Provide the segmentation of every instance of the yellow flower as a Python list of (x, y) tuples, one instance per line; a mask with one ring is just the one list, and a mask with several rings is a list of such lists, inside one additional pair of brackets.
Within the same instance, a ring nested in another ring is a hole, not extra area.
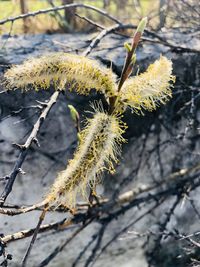
[(122, 136), (125, 126), (120, 120), (120, 118), (98, 111), (93, 118), (87, 120), (87, 125), (80, 133), (80, 143), (74, 155), (73, 159), (69, 161), (67, 168), (59, 173), (46, 199), (49, 205), (63, 205), (69, 208), (75, 207), (77, 195), (78, 193), (87, 199), (87, 195), (86, 190), (89, 183), (95, 186), (103, 171), (106, 169), (112, 172), (114, 171), (113, 162), (117, 162), (117, 157), (121, 149), (121, 143), (125, 141)]
[(171, 98), (172, 94), (171, 87), (172, 87), (171, 82), (175, 82), (175, 78), (172, 74), (172, 62), (165, 57), (161, 56), (159, 60), (157, 60), (152, 64), (148, 67), (147, 71), (135, 77), (127, 79), (124, 84), (119, 94), (119, 106), (129, 106), (137, 113), (141, 112), (142, 108), (151, 111), (155, 109), (160, 103), (165, 104), (168, 99)]
[(66, 87), (70, 90), (76, 90), (80, 94), (87, 95), (91, 89), (95, 89), (95, 90), (103, 93), (107, 96), (112, 96), (116, 94), (116, 77), (111, 70), (107, 68), (100, 65), (97, 61), (81, 56), (73, 54), (63, 53), (51, 53), (53, 54), (46, 55), (39, 58), (33, 58), (26, 61), (23, 64), (14, 66), (9, 70), (5, 73), (6, 83), (8, 89), (17, 88), (27, 89), (32, 85), (37, 91), (41, 88), (45, 89), (49, 88), (51, 84), (54, 86), (55, 90), (64, 90)]

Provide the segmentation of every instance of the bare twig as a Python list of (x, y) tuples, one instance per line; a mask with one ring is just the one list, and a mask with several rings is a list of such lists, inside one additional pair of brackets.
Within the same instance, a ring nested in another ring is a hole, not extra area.
[(64, 242), (59, 246), (56, 247), (53, 252), (42, 261), (38, 266), (38, 267), (42, 267), (47, 266), (50, 261), (57, 256), (57, 254), (61, 252), (77, 235), (90, 224), (93, 220), (93, 218), (90, 219), (90, 220), (81, 226), (78, 230), (73, 233), (71, 237)]
[[(144, 193), (157, 189), (162, 186), (173, 186), (174, 184), (183, 182), (184, 183), (190, 180), (198, 178), (198, 173), (200, 169), (200, 164), (199, 164), (187, 169), (182, 169), (176, 172), (172, 173), (166, 177), (165, 177), (159, 182), (155, 184), (143, 185), (137, 187), (132, 190), (130, 190), (118, 196), (118, 198), (114, 200), (116, 204), (121, 205), (125, 203), (127, 203), (131, 201), (141, 194)], [(6, 208), (0, 208), (0, 213), (6, 215), (13, 216), (26, 213), (35, 210), (40, 210), (44, 206), (45, 202), (41, 202), (41, 203), (26, 207), (24, 207), (13, 205), (9, 205), (8, 204)], [(78, 211), (81, 210), (86, 209), (88, 208), (88, 204), (87, 202), (83, 202), (81, 203), (77, 203), (77, 207)], [(104, 204), (109, 202), (111, 200), (104, 198), (106, 199), (99, 200), (99, 204)], [(61, 208), (60, 211), (63, 212), (63, 208)], [(193, 178), (190, 176), (194, 175)], [(51, 209), (48, 210), (51, 211)]]
[(40, 227), (45, 217), (46, 213), (48, 209), (48, 204), (46, 204), (39, 218), (39, 219), (38, 223), (34, 231), (33, 236), (26, 252), (24, 257), (22, 261), (22, 267), (25, 267), (30, 253), (35, 241), (37, 237), (38, 232), (40, 231)]
[[(85, 55), (87, 56), (92, 51), (94, 47), (96, 47), (103, 38), (109, 34), (120, 30), (131, 29), (136, 29), (136, 26), (132, 24), (117, 24), (112, 26), (111, 26), (102, 30), (93, 41), (92, 41), (87, 49), (84, 54)], [(153, 37), (158, 39), (158, 41), (145, 38), (142, 38), (145, 40), (151, 42), (156, 42), (166, 46), (174, 50), (174, 51), (185, 52), (200, 53), (200, 50), (184, 47), (177, 45), (175, 45), (166, 40), (158, 35), (159, 34), (152, 32), (154, 31), (145, 30), (144, 32), (149, 35)]]
[(12, 17), (6, 19), (0, 20), (0, 25), (2, 25), (9, 22), (13, 22), (17, 20), (36, 16), (41, 14), (45, 14), (51, 12), (53, 12), (65, 9), (72, 8), (83, 8), (92, 10), (106, 17), (116, 23), (121, 24), (121, 22), (117, 19), (105, 11), (90, 5), (83, 4), (79, 3), (73, 3), (75, 4), (70, 4), (58, 6), (46, 9), (42, 9), (34, 12), (30, 12), (26, 14), (22, 14), (18, 16)]
[[(101, 35), (106, 35), (110, 33), (119, 30), (128, 29), (135, 29), (136, 27), (135, 25), (129, 24), (124, 24), (120, 21), (114, 17), (110, 15), (105, 11), (89, 5), (74, 3), (75, 4), (71, 4), (59, 6), (52, 8), (45, 9), (39, 10), (35, 12), (31, 12), (26, 14), (22, 14), (18, 16), (14, 17), (12, 17), (2, 20), (0, 20), (0, 25), (2, 25), (9, 22), (13, 22), (17, 20), (22, 19), (33, 16), (49, 13), (49, 12), (62, 10), (64, 9), (77, 7), (89, 9), (99, 13), (104, 16), (108, 18), (114, 22), (118, 25), (112, 27), (117, 27), (116, 29), (112, 29), (108, 28), (108, 32)], [(176, 51), (183, 52), (187, 52), (200, 53), (200, 50), (189, 48), (191, 47), (184, 47), (177, 45), (173, 44), (162, 37), (158, 34), (154, 32), (149, 30), (145, 30), (145, 32), (153, 37), (158, 39), (163, 45), (167, 46)], [(99, 41), (97, 41), (98, 45)]]
[[(105, 219), (104, 216), (108, 211), (113, 210), (113, 206), (121, 208), (117, 212), (118, 215), (133, 207), (143, 203), (144, 204), (150, 201), (160, 198), (157, 196), (173, 196), (174, 190), (178, 195), (179, 193), (176, 188), (178, 185), (180, 189), (184, 187), (187, 182), (194, 183), (194, 181), (199, 179), (199, 172), (195, 173), (193, 172), (200, 168), (200, 165), (183, 172), (182, 171), (171, 174), (167, 179), (163, 179), (160, 183), (156, 185), (142, 186), (126, 192), (120, 195), (117, 199), (113, 200), (106, 199), (100, 200), (98, 204), (93, 204), (90, 209), (94, 217), (98, 218), (100, 211), (102, 214), (103, 220)], [(71, 221), (70, 225), (77, 223), (83, 222), (87, 218), (91, 217), (88, 211), (88, 203), (77, 204), (77, 211)], [(27, 237), (24, 233), (28, 233), (28, 237), (33, 228), (29, 230), (25, 230), (18, 233), (6, 236), (2, 240), (6, 242), (14, 241), (18, 239), (18, 237), (23, 238)], [(158, 189), (158, 187), (165, 184), (167, 185), (166, 190), (162, 190), (162, 188), (156, 192), (152, 194), (150, 194), (151, 189), (152, 190)], [(50, 224), (50, 228), (46, 227), (45, 226), (44, 231), (51, 230), (54, 226)], [(63, 224), (58, 227), (64, 226), (64, 220)], [(108, 215), (112, 216), (113, 212)], [(85, 206), (84, 210), (81, 208)], [(145, 195), (144, 193), (150, 193)], [(197, 180), (197, 185), (199, 182)], [(14, 237), (12, 240), (12, 235)], [(101, 220), (101, 217), (98, 219)]]
[[(24, 230), (8, 235), (5, 236), (0, 239), (3, 242), (7, 244), (8, 243), (19, 240), (32, 236), (35, 230), (35, 228), (31, 228), (31, 229)], [(67, 218), (62, 220), (55, 223), (45, 224), (41, 226), (40, 225), (39, 233), (42, 233), (47, 231), (54, 230), (64, 229), (64, 225), (66, 225)], [(71, 229), (70, 227), (66, 229)]]
[(51, 97), (49, 101), (46, 104), (46, 106), (42, 112), (40, 116), (35, 124), (31, 133), (24, 145), (19, 145), (20, 150), (21, 150), (17, 160), (14, 167), (9, 176), (8, 182), (7, 182), (3, 192), (2, 193), (0, 199), (0, 206), (4, 206), (3, 205), (6, 199), (12, 190), (13, 185), (16, 178), (16, 177), (20, 171), (23, 163), (27, 155), (27, 153), (31, 145), (37, 137), (37, 135), (39, 131), (42, 124), (43, 123), (52, 107), (56, 102), (59, 95), (59, 91), (56, 91)]

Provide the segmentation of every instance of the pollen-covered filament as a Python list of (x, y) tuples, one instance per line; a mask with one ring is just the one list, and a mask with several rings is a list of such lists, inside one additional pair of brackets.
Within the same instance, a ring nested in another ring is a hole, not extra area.
[(5, 73), (6, 84), (8, 89), (17, 88), (28, 89), (30, 85), (37, 90), (41, 89), (48, 89), (52, 84), (55, 89), (63, 90), (67, 87), (71, 90), (76, 90), (80, 94), (87, 95), (91, 89), (95, 89), (95, 90), (105, 94), (108, 97), (112, 96), (116, 94), (116, 76), (111, 70), (101, 65), (95, 60), (89, 59), (83, 56), (66, 53), (51, 53), (51, 54), (43, 56), (39, 58), (33, 58), (26, 61), (23, 64), (14, 66)]
[(70, 160), (66, 170), (60, 172), (57, 177), (47, 197), (48, 202), (53, 205), (64, 205), (70, 208), (74, 207), (76, 203), (76, 197), (79, 192), (82, 196), (87, 199), (87, 195), (86, 191), (90, 181), (94, 185), (96, 184), (103, 170), (106, 169), (112, 172), (114, 171), (113, 162), (117, 162), (117, 156), (120, 152), (122, 143), (124, 140), (121, 135), (124, 131), (125, 126), (118, 117), (109, 115), (103, 112), (97, 112), (92, 119), (88, 119), (86, 127), (81, 133), (81, 141), (76, 151), (72, 160)]

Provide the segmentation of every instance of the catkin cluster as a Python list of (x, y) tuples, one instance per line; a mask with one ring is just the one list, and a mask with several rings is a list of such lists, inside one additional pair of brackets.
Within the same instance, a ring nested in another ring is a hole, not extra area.
[(95, 187), (103, 171), (106, 169), (112, 173), (114, 170), (113, 162), (117, 162), (117, 157), (121, 149), (121, 145), (124, 141), (122, 135), (126, 127), (117, 116), (109, 115), (103, 112), (98, 111), (93, 118), (87, 120), (87, 124), (80, 134), (80, 143), (74, 155), (73, 159), (69, 161), (67, 168), (59, 173), (47, 197), (47, 202), (51, 205), (63, 205), (69, 208), (75, 207), (77, 194), (81, 194), (86, 200), (87, 198), (86, 189), (88, 185)]

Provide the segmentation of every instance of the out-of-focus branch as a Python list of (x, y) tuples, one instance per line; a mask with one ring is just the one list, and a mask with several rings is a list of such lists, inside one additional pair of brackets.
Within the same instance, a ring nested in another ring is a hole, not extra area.
[[(27, 1), (23, 0), (20, 0), (20, 5), (21, 13), (23, 14), (27, 14), (28, 12), (28, 8)], [(27, 33), (28, 29), (28, 25), (29, 19), (27, 18), (23, 18), (23, 25), (24, 33)]]
[(73, 3), (75, 4), (70, 4), (58, 6), (46, 9), (42, 9), (34, 12), (30, 12), (26, 14), (22, 14), (18, 16), (12, 17), (6, 19), (0, 20), (0, 25), (2, 25), (6, 23), (15, 21), (20, 19), (24, 19), (29, 17), (33, 17), (41, 14), (45, 14), (51, 12), (57, 11), (65, 9), (74, 8), (83, 8), (92, 10), (106, 17), (116, 23), (121, 24), (121, 22), (117, 19), (105, 11), (90, 5), (83, 4), (79, 3)]
[[(13, 234), (7, 235), (1, 238), (1, 242), (6, 243), (7, 243), (15, 241), (29, 237), (34, 233), (35, 228), (31, 228), (31, 229), (24, 230), (17, 232)], [(40, 227), (39, 233), (41, 233), (52, 230), (56, 230), (63, 229), (63, 225), (66, 224), (66, 220), (68, 219), (64, 219), (55, 223), (45, 224)], [(67, 229), (71, 229), (70, 227)]]
[[(50, 8), (46, 9), (42, 9), (34, 12), (30, 12), (26, 14), (22, 14), (18, 16), (14, 17), (11, 17), (6, 19), (0, 20), (0, 25), (2, 25), (9, 22), (13, 22), (17, 20), (22, 19), (29, 17), (33, 17), (41, 14), (45, 14), (50, 12), (57, 11), (70, 8), (76, 8), (74, 7), (80, 8), (84, 8), (92, 10), (106, 17), (116, 23), (118, 24), (107, 28), (107, 32), (102, 33), (102, 36), (106, 36), (108, 34), (119, 30), (128, 29), (135, 29), (136, 27), (135, 25), (129, 24), (124, 24), (120, 21), (105, 11), (95, 7), (89, 5), (83, 4), (75, 3), (73, 4), (63, 5)], [(162, 44), (169, 47), (175, 51), (182, 52), (187, 52), (200, 53), (200, 50), (191, 48), (189, 47), (184, 47), (177, 45), (174, 44), (168, 41), (155, 32), (149, 30), (145, 30), (146, 33), (155, 38), (159, 40), (161, 44)], [(100, 42), (97, 40), (93, 42), (97, 42), (96, 45)]]
[[(174, 195), (174, 192), (179, 193), (176, 189), (177, 185), (180, 189), (184, 187), (186, 183), (190, 181), (192, 183), (197, 179), (198, 181), (199, 177), (200, 164), (186, 170), (181, 170), (170, 175), (157, 184), (145, 186), (145, 185), (139, 187), (121, 194), (117, 199), (113, 200), (106, 199), (100, 200), (97, 204), (93, 204), (90, 208), (88, 213), (88, 203), (79, 203), (77, 206), (77, 210), (74, 215), (70, 222), (65, 220), (52, 224), (45, 225), (41, 227), (41, 232), (48, 231), (54, 229), (62, 229), (68, 227), (69, 225), (76, 224), (89, 220), (91, 217), (100, 219), (101, 221), (100, 213), (105, 215), (109, 211), (113, 209), (113, 207), (121, 209), (115, 214), (123, 212), (131, 207), (136, 206), (143, 203), (144, 204), (149, 202), (146, 201), (153, 201), (160, 198), (157, 196), (164, 196), (166, 197)], [(28, 229), (30, 230), (25, 230), (3, 237), (2, 240), (4, 242), (9, 242), (28, 237), (33, 233), (34, 229)], [(164, 190), (161, 188), (158, 190), (158, 188), (165, 185), (166, 189)], [(157, 192), (151, 193), (149, 191), (157, 189)], [(128, 205), (126, 209), (122, 209), (124, 205)], [(31, 207), (23, 209), (30, 209), (31, 212)], [(144, 195), (144, 193), (149, 193), (149, 194)], [(107, 215), (111, 217), (111, 214)]]
[[(114, 202), (119, 205), (130, 202), (138, 196), (143, 193), (149, 192), (158, 188), (165, 185), (169, 187), (174, 185), (174, 184), (183, 182), (184, 184), (189, 178), (192, 181), (191, 175), (194, 175), (194, 179), (198, 178), (198, 173), (200, 169), (200, 164), (199, 164), (187, 169), (182, 169), (176, 172), (172, 173), (155, 184), (143, 185), (137, 187), (118, 196), (118, 197)], [(30, 206), (24, 207), (19, 207), (15, 205), (7, 205), (6, 208), (0, 208), (0, 213), (6, 215), (13, 216), (26, 213), (35, 210), (41, 210), (41, 207), (44, 205), (42, 201), (41, 203)], [(87, 210), (89, 204), (87, 202), (77, 203), (77, 211), (86, 210)], [(102, 199), (101, 201), (100, 199), (98, 204), (103, 204), (108, 203), (111, 201), (108, 199)], [(60, 209), (56, 210), (62, 212), (66, 209), (62, 208), (61, 207)]]
[[(87, 55), (93, 50), (93, 48), (97, 46), (101, 40), (102, 39), (109, 34), (120, 30), (131, 29), (135, 29), (136, 27), (135, 25), (131, 24), (117, 24), (110, 27), (106, 28), (99, 33), (96, 38), (92, 41), (87, 49), (84, 54)], [(157, 39), (157, 41), (155, 40), (147, 39), (145, 40), (151, 42), (156, 42), (168, 47), (175, 51), (182, 52), (187, 52), (200, 53), (200, 50), (195, 49), (191, 48), (188, 47), (188, 48), (177, 45), (175, 45), (168, 41), (163, 38), (153, 31), (145, 30), (144, 32), (149, 35)]]

